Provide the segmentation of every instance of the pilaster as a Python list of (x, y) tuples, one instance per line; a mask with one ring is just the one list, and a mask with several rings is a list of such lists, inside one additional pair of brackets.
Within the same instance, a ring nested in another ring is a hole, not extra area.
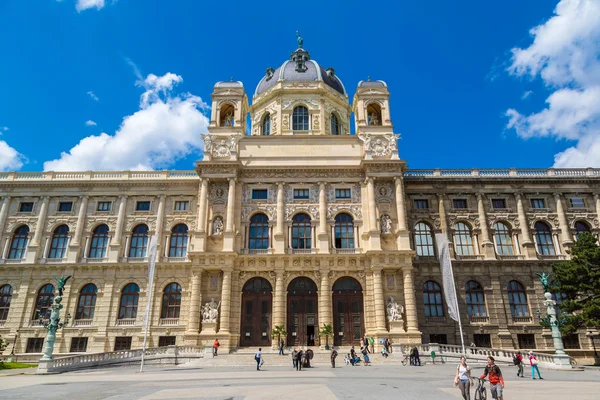
[(230, 323), (231, 301), (231, 284), (232, 272), (231, 268), (224, 268), (223, 271), (222, 292), (221, 297), (221, 308), (220, 321), (219, 334), (230, 334)]
[(398, 250), (411, 250), (410, 243), (410, 235), (409, 231), (407, 227), (406, 218), (405, 202), (403, 182), (403, 177), (397, 177), (394, 179), (395, 185), (395, 194), (397, 217), (398, 221), (397, 242), (397, 246)]
[(533, 259), (537, 258), (535, 248), (535, 244), (532, 242), (528, 223), (523, 204), (522, 195), (521, 193), (515, 193), (519, 223), (521, 227), (522, 239), (521, 241), (522, 251), (521, 253), (528, 259)]
[(28, 246), (26, 258), (26, 263), (35, 263), (40, 255), (41, 246), (41, 242), (45, 229), (45, 225), (47, 214), (48, 204), (50, 199), (49, 196), (43, 196), (41, 205), (36, 228), (32, 239)]
[(286, 246), (285, 240), (284, 227), (284, 182), (278, 182), (277, 199), (277, 206), (276, 210), (277, 222), (275, 233), (273, 237), (274, 242), (272, 248), (273, 246), (275, 254), (284, 254)]
[(494, 245), (491, 239), (484, 204), (484, 197), (480, 192), (477, 196), (478, 208), (478, 214), (480, 225), (482, 239), (482, 243), (481, 245), (482, 249), (481, 254), (483, 254), (485, 259), (496, 259), (495, 254)]

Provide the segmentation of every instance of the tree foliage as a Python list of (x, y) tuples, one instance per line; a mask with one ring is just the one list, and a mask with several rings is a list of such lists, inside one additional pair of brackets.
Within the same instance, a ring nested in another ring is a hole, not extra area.
[(577, 241), (570, 251), (571, 260), (553, 264), (554, 284), (552, 290), (557, 293), (561, 293), (566, 297), (558, 307), (563, 314), (561, 318), (561, 330), (565, 333), (570, 333), (582, 328), (595, 328), (600, 327), (600, 247), (595, 236), (590, 233), (584, 233), (579, 236)]

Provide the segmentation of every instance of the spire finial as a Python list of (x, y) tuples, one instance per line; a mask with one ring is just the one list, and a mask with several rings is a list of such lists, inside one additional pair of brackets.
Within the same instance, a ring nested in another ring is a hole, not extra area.
[(368, 78), (369, 83), (371, 80), (369, 75)]
[(298, 44), (298, 48), (302, 48), (303, 46), (303, 40), (298, 31), (297, 29), (296, 31), (296, 35)]

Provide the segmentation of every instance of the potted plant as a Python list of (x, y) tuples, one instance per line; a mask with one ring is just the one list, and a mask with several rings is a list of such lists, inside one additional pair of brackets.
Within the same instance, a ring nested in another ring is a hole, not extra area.
[(331, 324), (323, 324), (323, 326), (320, 331), (321, 336), (325, 336), (326, 342), (325, 346), (325, 350), (329, 350), (328, 339), (329, 337), (333, 335), (333, 329)]
[(279, 348), (281, 341), (281, 336), (286, 336), (287, 334), (284, 325), (276, 325), (272, 330), (272, 336), (275, 337), (276, 335), (277, 339), (277, 348)]

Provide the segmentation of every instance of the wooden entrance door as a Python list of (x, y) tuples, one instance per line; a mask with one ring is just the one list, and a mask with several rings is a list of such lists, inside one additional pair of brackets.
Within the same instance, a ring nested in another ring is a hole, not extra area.
[(242, 297), (241, 335), (240, 342), (240, 346), (271, 346), (271, 323), (272, 297), (271, 286), (269, 282), (262, 278), (252, 278), (244, 286)]
[(364, 324), (363, 299), (362, 289), (358, 281), (350, 277), (344, 277), (336, 281), (333, 287), (332, 297), (334, 321), (334, 345), (338, 346), (347, 345), (359, 345), (362, 337), (365, 331)]
[(292, 281), (288, 287), (287, 318), (287, 331), (288, 333), (287, 342), (289, 346), (312, 346), (318, 344), (318, 297), (315, 283), (310, 279), (301, 277)]

